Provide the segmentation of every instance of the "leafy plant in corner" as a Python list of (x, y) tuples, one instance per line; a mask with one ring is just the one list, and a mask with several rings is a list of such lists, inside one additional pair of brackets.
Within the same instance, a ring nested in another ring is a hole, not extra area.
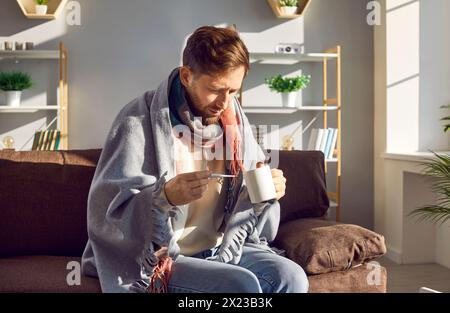
[(46, 5), (48, 4), (48, 0), (35, 0), (36, 4), (39, 5)]
[(21, 91), (32, 87), (33, 83), (31, 77), (26, 73), (16, 71), (14, 72), (0, 72), (0, 90), (7, 91)]
[[(450, 121), (450, 116), (447, 116), (445, 117), (440, 120), (445, 121), (447, 122), (445, 123), (449, 123)], [(446, 131), (450, 130), (450, 124), (446, 124), (444, 127), (444, 132), (448, 132)], [(445, 109), (449, 109), (450, 107), (450, 105), (445, 105), (447, 106), (441, 106), (441, 108)]]
[(271, 90), (280, 93), (288, 93), (298, 91), (305, 88), (309, 85), (311, 79), (311, 75), (303, 75), (292, 77), (287, 77), (283, 78), (281, 75), (277, 75), (270, 78), (265, 78), (265, 82)]
[(280, 0), (279, 3), (282, 8), (284, 6), (289, 7), (297, 7), (298, 5), (298, 0)]
[[(424, 167), (423, 173), (434, 179), (431, 185), (431, 189), (439, 196), (435, 205), (426, 205), (412, 211), (409, 215), (416, 217), (421, 221), (423, 220), (430, 221), (434, 223), (438, 223), (441, 225), (450, 219), (450, 155), (441, 154), (431, 151), (434, 154), (435, 158), (427, 158), (426, 161), (421, 163)], [(444, 132), (450, 131), (450, 125), (448, 124), (444, 126)], [(450, 121), (450, 116), (440, 119), (444, 121)], [(440, 108), (450, 108), (450, 104), (449, 106), (443, 106)]]

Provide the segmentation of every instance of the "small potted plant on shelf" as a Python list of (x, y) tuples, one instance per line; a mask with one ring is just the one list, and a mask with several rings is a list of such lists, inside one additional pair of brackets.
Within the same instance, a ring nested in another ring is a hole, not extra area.
[(20, 105), (21, 94), (23, 90), (27, 89), (32, 87), (33, 83), (31, 78), (28, 74), (21, 72), (15, 71), (17, 72), (0, 72), (0, 90), (4, 91), (6, 96), (6, 105), (13, 107), (19, 107)]
[(49, 0), (35, 0), (36, 4), (35, 9), (35, 13), (39, 15), (45, 15), (47, 13), (48, 5), (47, 7), (48, 1)]
[(282, 102), (284, 107), (297, 107), (296, 102), (297, 96), (299, 91), (305, 88), (309, 85), (311, 79), (311, 75), (303, 75), (291, 77), (287, 77), (283, 78), (281, 75), (277, 75), (270, 78), (266, 78), (265, 81), (271, 90), (282, 94)]
[(279, 0), (279, 4), (282, 12), (286, 15), (294, 15), (297, 13), (298, 5), (298, 0)]

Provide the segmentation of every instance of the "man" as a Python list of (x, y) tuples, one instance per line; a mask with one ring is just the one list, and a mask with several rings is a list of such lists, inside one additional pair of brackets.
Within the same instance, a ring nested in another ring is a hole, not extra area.
[[(95, 172), (88, 199), (88, 228), (89, 240), (83, 255), (82, 270), (85, 275), (99, 277), (103, 292), (240, 292), (248, 293), (267, 292), (308, 292), (308, 280), (302, 268), (291, 260), (277, 254), (277, 250), (267, 244), (275, 238), (278, 229), (280, 210), (278, 200), (284, 196), (286, 180), (281, 170), (271, 169), (278, 199), (262, 203), (252, 204), (241, 172), (265, 165), (265, 155), (254, 139), (248, 120), (235, 98), (249, 69), (249, 53), (235, 30), (202, 26), (192, 34), (183, 53), (183, 66), (174, 70), (156, 90), (147, 92), (124, 107), (113, 122)], [(211, 173), (230, 175), (226, 178), (217, 178)]]

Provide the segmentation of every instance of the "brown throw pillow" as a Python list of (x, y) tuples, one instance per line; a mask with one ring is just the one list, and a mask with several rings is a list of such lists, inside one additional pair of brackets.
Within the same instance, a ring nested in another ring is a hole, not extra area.
[(348, 224), (342, 224), (330, 221), (319, 219), (311, 219), (299, 219), (285, 224), (280, 227), (277, 237), (274, 242), (276, 247), (286, 250), (286, 256), (301, 265), (307, 274), (321, 274), (331, 272), (346, 270), (370, 260), (380, 257), (386, 253), (385, 241), (383, 236), (360, 226)]

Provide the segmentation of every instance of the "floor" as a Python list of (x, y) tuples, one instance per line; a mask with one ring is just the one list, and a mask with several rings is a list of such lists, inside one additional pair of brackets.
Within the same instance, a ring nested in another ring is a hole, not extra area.
[(378, 260), (380, 264), (386, 268), (388, 273), (387, 292), (392, 293), (406, 292), (407, 293), (417, 293), (420, 287), (426, 287), (443, 292), (450, 293), (450, 269), (437, 264), (424, 264), (402, 265), (397, 264), (385, 257)]

